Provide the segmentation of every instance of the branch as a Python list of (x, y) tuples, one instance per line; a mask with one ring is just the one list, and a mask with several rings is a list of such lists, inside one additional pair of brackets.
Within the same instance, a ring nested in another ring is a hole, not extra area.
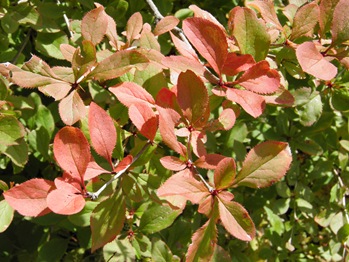
[(87, 192), (86, 196), (92, 199), (92, 200), (96, 200), (99, 196), (106, 188), (109, 185), (114, 181), (117, 179), (126, 172), (133, 163), (138, 160), (138, 159), (150, 145), (151, 143), (149, 140), (138, 153), (132, 160), (133, 161), (129, 164), (122, 170), (117, 173), (106, 183), (96, 192)]

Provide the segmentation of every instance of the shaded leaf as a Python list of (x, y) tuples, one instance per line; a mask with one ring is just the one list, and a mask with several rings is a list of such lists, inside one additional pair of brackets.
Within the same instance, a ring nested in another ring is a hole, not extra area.
[(333, 15), (333, 13), (335, 9), (335, 7), (339, 1), (340, 0), (329, 0), (325, 1), (321, 1), (319, 7), (320, 7), (319, 24), (321, 35), (324, 36), (326, 32), (328, 32), (331, 26)]
[(142, 103), (138, 103), (136, 104), (132, 104), (129, 108), (129, 116), (134, 125), (135, 125), (142, 135), (149, 139), (151, 141), (153, 141), (155, 137), (158, 127), (158, 117), (154, 112), (147, 104)]
[(309, 126), (315, 123), (320, 117), (322, 113), (323, 107), (321, 99), (321, 96), (318, 91), (316, 91), (312, 93), (313, 94), (309, 98), (306, 104), (304, 104), (298, 112), (300, 119), (301, 124), (305, 126)]
[(60, 116), (63, 122), (67, 125), (72, 125), (74, 124), (86, 115), (86, 109), (84, 103), (76, 90), (74, 90), (66, 97), (62, 99), (59, 103), (58, 107)]
[(4, 151), (2, 153), (8, 156), (15, 165), (22, 167), (24, 167), (28, 160), (28, 146), (24, 138), (21, 138), (17, 140), (15, 145), (8, 146), (5, 151), (2, 147), (4, 146), (0, 145), (0, 151)]
[(35, 217), (44, 215), (52, 211), (47, 206), (46, 198), (49, 192), (54, 186), (54, 182), (44, 179), (40, 179), (36, 178), (27, 181), (10, 189), (3, 193), (4, 196), (9, 205), (19, 213), (24, 216), (31, 216)]
[(83, 18), (81, 24), (81, 32), (84, 39), (90, 41), (95, 45), (96, 45), (101, 42), (106, 32), (108, 24), (108, 20), (106, 16), (105, 17), (104, 6), (100, 6), (96, 8), (87, 13)]
[(8, 146), (17, 144), (16, 140), (21, 138), (25, 135), (25, 131), (23, 126), (16, 118), (12, 116), (0, 115), (0, 142), (1, 146), (0, 147), (0, 152), (2, 147), (4, 147), (4, 148)]
[(346, 0), (340, 0), (336, 6), (333, 13), (333, 17), (331, 29), (332, 33), (332, 39), (333, 43), (331, 44), (339, 44), (349, 39), (349, 17), (347, 14), (346, 10), (348, 10), (349, 6), (349, 2)]

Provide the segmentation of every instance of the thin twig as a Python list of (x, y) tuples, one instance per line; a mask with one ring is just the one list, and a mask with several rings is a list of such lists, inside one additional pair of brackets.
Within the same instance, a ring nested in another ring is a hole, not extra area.
[(32, 29), (30, 28), (27, 33), (26, 37), (22, 43), (22, 46), (21, 44), (20, 48), (13, 59), (12, 59), (11, 63), (14, 64), (16, 64), (19, 57), (23, 51), (25, 47), (28, 43), (31, 35)]
[(127, 171), (132, 164), (139, 158), (150, 145), (151, 143), (149, 140), (138, 153), (132, 160), (132, 162), (126, 166), (123, 170), (120, 171), (116, 174), (106, 183), (96, 192), (87, 192), (87, 197), (91, 198), (92, 200), (96, 200), (99, 196), (106, 188), (109, 185), (123, 174)]
[(196, 174), (204, 184), (210, 193), (212, 193), (214, 190), (215, 189), (208, 184), (208, 183), (199, 172), (195, 166), (193, 166), (193, 168), (196, 173)]
[[(73, 37), (73, 33), (70, 29), (70, 22), (66, 14), (63, 14), (63, 17), (65, 22), (67, 26), (70, 37), (71, 38)], [(59, 0), (57, 0), (57, 4), (61, 4)]]

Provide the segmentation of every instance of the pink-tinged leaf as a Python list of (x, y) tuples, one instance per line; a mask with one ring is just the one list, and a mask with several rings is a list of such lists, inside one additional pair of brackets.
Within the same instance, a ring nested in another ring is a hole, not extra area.
[(57, 75), (58, 77), (64, 81), (69, 85), (75, 82), (75, 80), (73, 70), (71, 67), (56, 66), (51, 68), (53, 73)]
[(108, 24), (108, 20), (105, 14), (103, 5), (96, 8), (87, 13), (83, 18), (81, 24), (81, 32), (84, 39), (90, 41), (95, 45), (96, 45), (101, 42), (103, 38), (106, 33)]
[(313, 33), (314, 28), (318, 22), (320, 13), (319, 7), (316, 2), (311, 2), (303, 6), (298, 9), (293, 20), (292, 31), (290, 38), (292, 40), (296, 39), (302, 36), (312, 36), (312, 31)]
[(256, 1), (248, 2), (246, 4), (247, 7), (252, 7), (259, 11), (262, 17), (268, 24), (268, 26), (272, 26), (271, 25), (281, 31), (283, 31), (283, 28), (279, 21), (275, 11), (275, 9), (273, 1), (258, 1), (260, 0)]
[(225, 156), (217, 154), (208, 154), (202, 156), (194, 162), (194, 165), (199, 168), (210, 169), (214, 169), (217, 167), (218, 163), (224, 159), (225, 159)]
[(228, 53), (228, 46), (226, 38), (225, 33), (218, 25), (208, 20), (201, 18), (195, 17), (193, 18), (189, 18), (183, 21), (183, 30), (185, 34), (193, 45), (198, 51), (207, 61), (212, 67), (216, 73), (220, 75), (220, 74)]
[(260, 144), (255, 147), (249, 151), (245, 160), (244, 160), (242, 168), (236, 177), (234, 184), (238, 186), (246, 186), (254, 188), (259, 188), (266, 187), (270, 186), (281, 179), (286, 173), (290, 166), (292, 159), (292, 155), (289, 147), (287, 143), (283, 142), (272, 141), (268, 141)]
[(228, 202), (224, 200), (219, 198), (219, 213), (221, 222), (224, 227), (230, 234), (239, 239), (245, 241), (251, 241), (255, 236), (255, 227), (253, 222), (248, 213), (241, 205), (236, 202)]
[(38, 89), (44, 94), (52, 97), (57, 101), (62, 99), (67, 96), (67, 95), (71, 89), (71, 84), (62, 82), (58, 83), (56, 83), (43, 86), (40, 86)]
[(229, 130), (234, 126), (236, 119), (236, 115), (234, 110), (230, 108), (225, 108), (221, 113), (218, 119), (216, 119), (209, 123), (208, 126), (205, 127), (205, 130), (209, 131), (224, 130)]
[(114, 239), (121, 231), (124, 225), (126, 210), (126, 202), (121, 190), (117, 190), (110, 196), (100, 203), (93, 211), (90, 219), (91, 223), (92, 241), (92, 252), (103, 246)]
[(153, 32), (155, 36), (157, 36), (165, 33), (172, 30), (172, 29), (178, 25), (179, 21), (179, 19), (173, 16), (167, 16), (163, 18), (156, 24), (155, 30), (154, 28)]
[(298, 46), (296, 50), (296, 54), (298, 61), (301, 66), (303, 71), (316, 77), (323, 80), (328, 81), (332, 79), (336, 76), (337, 72), (337, 67), (332, 64), (324, 58), (318, 50), (313, 42), (305, 42)]
[(167, 56), (162, 59), (162, 64), (168, 68), (172, 70), (174, 70), (178, 72), (184, 72), (188, 70), (192, 70), (195, 74), (199, 75), (203, 75), (205, 71), (205, 69), (204, 65), (199, 62), (198, 60), (191, 58), (190, 58), (183, 56)]
[(75, 214), (81, 211), (85, 205), (85, 200), (80, 190), (75, 187), (69, 183), (62, 181), (55, 183), (57, 188), (50, 192), (47, 197), (47, 205), (54, 213), (64, 215), (70, 215)]
[(240, 49), (242, 54), (249, 54), (253, 56), (256, 61), (260, 61), (264, 59), (267, 55), (269, 50), (270, 42), (270, 37), (266, 29), (266, 26), (257, 18), (256, 13), (252, 10), (248, 8), (242, 7), (236, 7), (230, 11), (229, 16), (229, 22), (228, 26)]
[(96, 152), (107, 160), (113, 168), (112, 157), (112, 153), (116, 144), (116, 139), (117, 135), (113, 120), (106, 112), (106, 111), (93, 102), (91, 102), (89, 110), (88, 121), (89, 129), (92, 145)]
[(236, 174), (236, 165), (234, 159), (230, 158), (226, 158), (219, 162), (219, 163), (217, 167), (214, 172), (214, 180), (215, 188), (218, 189), (224, 189), (229, 187), (233, 184)]
[(35, 217), (41, 216), (51, 212), (47, 205), (46, 199), (49, 191), (54, 187), (54, 182), (44, 179), (39, 179), (35, 178), (27, 181), (8, 190), (3, 193), (3, 195), (8, 204), (19, 213), (24, 216), (28, 216)]
[(225, 29), (224, 26), (211, 14), (208, 12), (202, 9), (195, 5), (190, 5), (189, 8), (190, 9), (194, 12), (194, 17), (199, 17), (208, 20), (213, 23), (220, 27), (224, 33)]
[(211, 256), (212, 258), (217, 242), (217, 232), (216, 223), (215, 219), (211, 218), (200, 228), (193, 234), (192, 238), (192, 242), (189, 246), (186, 257), (186, 262), (196, 262), (198, 261), (203, 262), (207, 262), (211, 261)]
[(185, 117), (187, 118), (190, 123), (194, 125), (198, 122), (200, 122), (202, 117), (205, 115), (208, 105), (208, 95), (207, 90), (202, 80), (191, 71), (187, 71), (179, 75), (177, 87), (177, 99)]
[(255, 118), (259, 117), (263, 112), (265, 108), (265, 101), (263, 97), (257, 94), (253, 93), (249, 91), (228, 88), (226, 92), (227, 92), (227, 99), (234, 102), (238, 103), (246, 112)]
[(277, 92), (270, 96), (264, 96), (264, 98), (267, 104), (281, 105), (290, 107), (294, 105), (295, 100), (293, 96), (288, 90), (284, 89), (279, 89)]
[(110, 87), (109, 90), (111, 92), (117, 97), (119, 101), (127, 107), (129, 107), (133, 104), (141, 103), (145, 103), (151, 106), (151, 105), (155, 103), (154, 99), (153, 98), (144, 88), (137, 84), (132, 82), (124, 82), (117, 85)]
[(270, 69), (268, 61), (263, 60), (254, 65), (247, 70), (235, 83), (239, 84), (248, 90), (254, 92), (261, 94), (270, 94), (274, 92), (279, 88), (280, 84), (280, 77), (277, 71), (273, 69)]
[(107, 17), (108, 25), (106, 32), (106, 36), (108, 37), (109, 41), (109, 42), (114, 48), (118, 50), (118, 38), (116, 24), (113, 18), (110, 16), (106, 14), (104, 15)]
[(251, 55), (241, 55), (239, 56), (234, 53), (228, 53), (227, 58), (222, 69), (222, 73), (228, 75), (232, 76), (237, 74), (240, 72), (248, 70), (251, 67), (256, 64), (255, 60), (254, 59)]
[(92, 159), (89, 163), (85, 172), (84, 176), (84, 180), (86, 181), (96, 177), (102, 174), (109, 173), (111, 172), (101, 167)]
[(172, 40), (173, 43), (178, 52), (183, 56), (187, 58), (195, 60), (199, 62), (199, 59), (195, 51), (190, 44), (187, 43), (183, 41), (170, 32), (170, 33)]
[(72, 62), (74, 53), (75, 53), (76, 48), (71, 45), (67, 44), (61, 44), (60, 46), (60, 50), (62, 53), (62, 54), (67, 61)]
[(166, 168), (173, 171), (180, 171), (186, 168), (187, 164), (182, 160), (176, 157), (172, 156), (165, 156), (160, 159), (161, 164)]
[(325, 1), (321, 1), (320, 4), (320, 15), (319, 24), (321, 35), (324, 36), (326, 32), (328, 32), (331, 26), (332, 19), (333, 17), (333, 13), (335, 9), (335, 6), (338, 4), (339, 0), (327, 0)]
[(181, 117), (180, 116), (177, 112), (172, 109), (168, 108), (164, 108), (157, 106), (157, 110), (159, 113), (159, 130), (162, 138), (165, 144), (178, 153), (183, 156), (186, 155), (186, 149), (183, 144), (182, 144), (178, 141), (174, 131), (176, 126), (179, 121)]
[(179, 172), (173, 175), (168, 179), (165, 182), (157, 191), (157, 194), (159, 197), (174, 196), (178, 195), (184, 197), (188, 200), (192, 202), (193, 204), (197, 204), (207, 196), (210, 194), (210, 193), (203, 183), (195, 179), (189, 169), (184, 170)]
[(126, 36), (129, 44), (130, 43), (133, 41), (133, 40), (138, 38), (143, 26), (143, 22), (142, 15), (138, 12), (136, 13), (134, 13), (129, 19), (126, 26)]
[(128, 168), (132, 163), (133, 161), (133, 156), (131, 155), (127, 155), (126, 157), (122, 159), (114, 169), (113, 171), (116, 172), (118, 172)]
[(56, 160), (61, 168), (73, 177), (81, 181), (81, 184), (83, 184), (83, 178), (91, 157), (90, 151), (90, 147), (87, 140), (80, 129), (73, 127), (67, 126), (59, 130), (54, 139), (53, 152)]
[(160, 52), (160, 45), (153, 33), (149, 32), (146, 32), (143, 30), (139, 39), (139, 43), (140, 47), (146, 49), (151, 50), (155, 50), (159, 52)]
[(132, 104), (129, 108), (129, 116), (134, 125), (135, 125), (142, 135), (149, 139), (151, 141), (153, 141), (155, 137), (158, 127), (159, 122), (158, 117), (154, 112), (151, 107), (150, 107), (146, 104), (142, 103), (138, 103), (136, 104)]
[(198, 208), (198, 212), (207, 216), (208, 217), (210, 217), (211, 212), (213, 209), (215, 199), (214, 198), (212, 195), (208, 195), (205, 199), (200, 202)]
[(206, 148), (204, 144), (206, 141), (206, 137), (204, 133), (200, 131), (194, 131), (192, 132), (191, 133), (191, 138), (190, 143), (192, 147), (193, 153), (198, 157), (202, 156), (203, 155), (207, 155), (207, 153)]
[(93, 79), (100, 81), (104, 81), (115, 78), (119, 77), (127, 72), (133, 68), (137, 68), (139, 70), (144, 70), (147, 65), (148, 65), (149, 61), (147, 57), (140, 53), (134, 50), (124, 50), (116, 52), (116, 53), (101, 61), (96, 67), (88, 76)]
[(349, 1), (345, 0), (340, 0), (336, 6), (333, 13), (332, 25), (331, 29), (332, 33), (332, 39), (333, 43), (331, 44), (340, 44), (349, 39), (349, 17), (347, 11), (349, 8)]
[(78, 121), (85, 116), (86, 112), (86, 109), (84, 103), (76, 90), (74, 90), (66, 97), (61, 100), (59, 104), (59, 113), (62, 120), (66, 125), (72, 125), (76, 123)]

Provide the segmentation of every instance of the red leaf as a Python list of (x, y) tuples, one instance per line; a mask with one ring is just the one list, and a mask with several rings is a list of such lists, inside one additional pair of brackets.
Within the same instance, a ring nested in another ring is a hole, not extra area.
[(202, 156), (194, 162), (194, 165), (199, 168), (211, 169), (215, 169), (217, 167), (218, 163), (224, 159), (226, 157), (218, 154), (208, 154)]
[(224, 189), (229, 187), (233, 184), (236, 174), (236, 165), (234, 159), (230, 158), (226, 158), (219, 162), (219, 163), (214, 173), (214, 180), (215, 188), (218, 189)]
[(196, 18), (189, 18), (183, 21), (183, 30), (185, 34), (193, 45), (219, 75), (226, 59), (228, 52), (228, 46), (226, 38), (225, 33), (218, 25), (208, 20), (201, 18), (194, 17)]
[(155, 103), (154, 99), (153, 98), (144, 88), (137, 84), (132, 82), (124, 82), (117, 85), (110, 87), (109, 90), (111, 92), (117, 97), (119, 101), (127, 107), (130, 107), (132, 104), (143, 103), (149, 104), (150, 106)]
[(205, 130), (209, 131), (224, 130), (229, 130), (234, 126), (236, 119), (236, 115), (234, 110), (230, 108), (225, 108), (221, 113), (218, 119), (216, 119), (209, 123), (208, 126), (205, 127)]
[(81, 211), (85, 205), (85, 200), (80, 190), (75, 187), (69, 183), (66, 182), (59, 178), (55, 178), (55, 184), (57, 188), (49, 193), (47, 197), (47, 204), (50, 209), (55, 213), (63, 215), (68, 215), (75, 214)]
[(112, 158), (112, 153), (114, 148), (116, 144), (116, 130), (112, 118), (107, 114), (105, 110), (104, 110), (95, 103), (91, 102), (90, 106), (88, 119), (89, 129), (92, 145), (96, 152), (103, 157), (110, 163), (111, 167), (113, 167)]
[(101, 42), (107, 30), (108, 22), (108, 20), (105, 14), (103, 6), (99, 6), (99, 7), (92, 10), (86, 14), (83, 18), (81, 22), (81, 32), (84, 39), (90, 41), (95, 45), (96, 45)]
[(248, 91), (229, 88), (227, 90), (227, 99), (228, 99), (241, 105), (242, 107), (247, 113), (256, 118), (262, 114), (265, 108), (265, 101), (263, 97), (257, 94)]
[(142, 15), (138, 12), (136, 13), (134, 13), (129, 19), (126, 26), (126, 36), (129, 43), (131, 43), (134, 39), (138, 38), (143, 26), (143, 22)]
[(8, 190), (3, 193), (3, 195), (8, 204), (19, 213), (24, 216), (29, 216), (36, 217), (44, 215), (51, 212), (47, 205), (46, 199), (49, 191), (54, 187), (54, 182), (44, 179), (39, 179), (35, 178), (27, 181)]
[(254, 59), (251, 55), (247, 54), (248, 55), (241, 55), (239, 56), (234, 53), (228, 53), (227, 58), (224, 63), (222, 70), (222, 73), (228, 75), (232, 76), (237, 74), (240, 72), (248, 70), (251, 67), (256, 64), (256, 63)]
[(173, 16), (167, 16), (163, 18), (157, 23), (155, 28), (153, 32), (155, 36), (157, 36), (165, 33), (172, 30), (172, 29), (178, 25), (179, 21), (179, 19)]
[(211, 194), (210, 193), (203, 183), (199, 181), (194, 178), (189, 169), (184, 170), (179, 172), (173, 175), (168, 179), (166, 181), (157, 191), (157, 195), (160, 197), (172, 196), (176, 196), (178, 195), (184, 197), (189, 200), (194, 204), (198, 204), (202, 199)]
[(349, 39), (349, 17), (347, 13), (347, 11), (349, 8), (349, 2), (346, 0), (340, 0), (336, 6), (333, 13), (332, 28), (331, 26), (332, 36), (332, 44), (340, 44)]
[(156, 104), (164, 108), (169, 108), (173, 109), (177, 111), (180, 111), (179, 106), (177, 102), (176, 94), (172, 91), (166, 88), (162, 88), (158, 93), (156, 97)]
[(111, 172), (101, 167), (92, 159), (89, 163), (85, 172), (84, 176), (84, 180), (89, 180), (98, 176), (105, 173), (109, 173)]
[(207, 153), (206, 148), (204, 144), (206, 141), (205, 133), (204, 133), (200, 131), (194, 131), (192, 132), (191, 133), (191, 138), (190, 143), (192, 147), (193, 151), (194, 154), (199, 157), (203, 155), (207, 155)]
[(173, 70), (180, 72), (184, 72), (188, 70), (192, 71), (198, 75), (203, 75), (205, 71), (205, 68), (203, 64), (202, 64), (197, 60), (183, 56), (168, 56), (163, 58), (162, 60), (162, 64), (167, 67)]
[(250, 241), (254, 238), (255, 234), (255, 227), (253, 222), (248, 213), (241, 205), (236, 202), (226, 202), (225, 200), (219, 199), (219, 207), (220, 219), (224, 227), (230, 234), (239, 239), (245, 241)]
[(66, 97), (61, 100), (59, 104), (59, 113), (62, 120), (66, 125), (72, 125), (76, 123), (78, 121), (85, 116), (86, 112), (86, 109), (84, 103), (76, 90), (74, 90)]
[(241, 186), (246, 186), (254, 188), (258, 188), (265, 187), (269, 186), (280, 180), (286, 173), (290, 166), (292, 159), (292, 155), (289, 147), (287, 143), (284, 142), (268, 141), (262, 143), (251, 149), (247, 155), (246, 159), (244, 160), (242, 168), (236, 177), (234, 184)]
[(183, 56), (190, 59), (195, 60), (199, 63), (199, 59), (195, 51), (190, 44), (183, 41), (170, 32), (170, 33), (172, 40), (173, 43), (178, 52)]
[(337, 67), (332, 64), (324, 58), (318, 50), (313, 42), (305, 42), (298, 46), (296, 50), (296, 55), (300, 65), (305, 72), (314, 76), (320, 79), (328, 81), (332, 79), (336, 76), (337, 72)]
[(235, 82), (250, 91), (262, 94), (269, 94), (275, 92), (279, 88), (280, 84), (280, 77), (277, 71), (273, 69), (270, 69), (268, 61), (263, 60), (252, 66)]
[(335, 7), (339, 1), (340, 0), (329, 0), (325, 1), (321, 1), (320, 4), (319, 26), (320, 28), (321, 36), (324, 36), (326, 32), (328, 32), (330, 28), (333, 16), (333, 13), (335, 9)]
[(127, 155), (126, 157), (122, 159), (114, 169), (114, 172), (118, 172), (127, 168), (131, 165), (133, 160), (133, 156), (131, 155)]
[(185, 161), (179, 159), (179, 158), (171, 156), (165, 156), (160, 159), (161, 164), (166, 168), (173, 171), (180, 171), (186, 168), (187, 165), (186, 165)]
[(90, 147), (86, 139), (80, 129), (73, 127), (68, 126), (61, 129), (56, 135), (54, 140), (53, 149), (54, 155), (56, 160), (62, 169), (68, 173), (82, 184), (83, 184), (83, 178), (91, 157), (90, 151)]
[(204, 84), (200, 78), (195, 75), (192, 71), (187, 71), (179, 75), (177, 87), (177, 97), (178, 103), (182, 110), (184, 115), (193, 126), (196, 122), (200, 122), (202, 117), (205, 115), (208, 105), (208, 95), (207, 90)]
[(288, 90), (284, 89), (279, 89), (277, 92), (270, 96), (264, 96), (264, 98), (267, 104), (271, 104), (287, 106), (293, 106), (295, 100), (293, 96)]
[(158, 128), (159, 120), (158, 122), (158, 117), (154, 112), (147, 104), (141, 103), (134, 103), (136, 104), (132, 104), (129, 108), (129, 116), (134, 125), (135, 125), (142, 135), (149, 139), (151, 141), (153, 141), (155, 137)]
[(225, 31), (225, 29), (223, 25), (210, 13), (202, 9), (195, 5), (190, 5), (189, 8), (191, 10), (194, 12), (194, 17), (198, 17), (206, 19), (220, 27), (223, 30), (221, 31)]

